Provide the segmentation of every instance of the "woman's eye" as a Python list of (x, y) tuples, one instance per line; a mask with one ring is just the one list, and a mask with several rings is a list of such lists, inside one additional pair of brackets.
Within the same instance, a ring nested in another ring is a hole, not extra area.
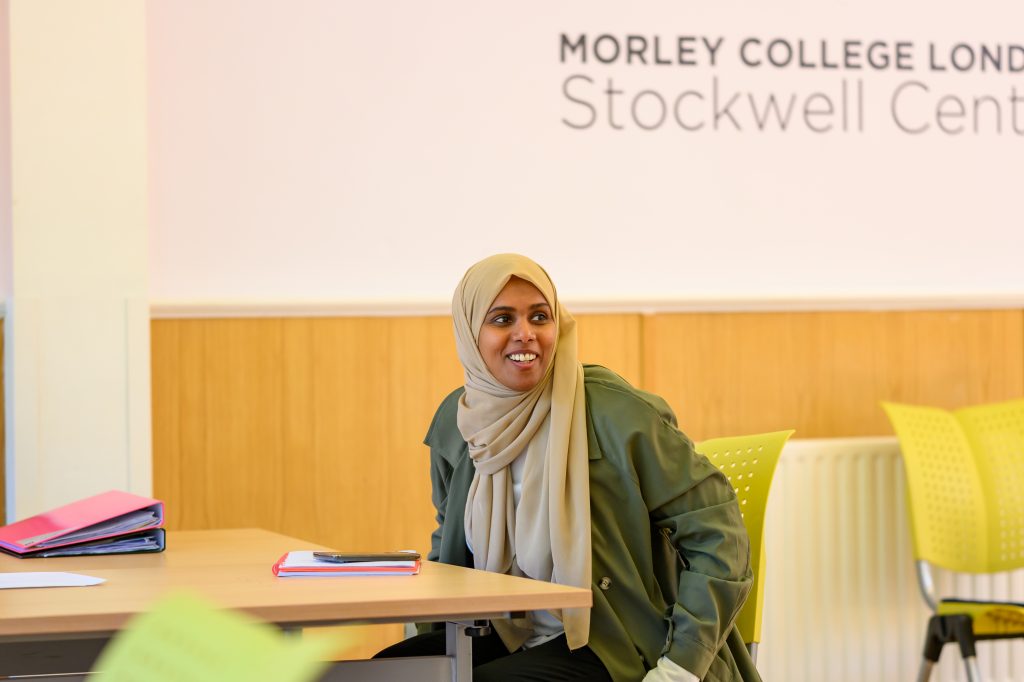
[(537, 322), (544, 322), (549, 319), (547, 313), (538, 312), (533, 315), (532, 319)]
[(492, 324), (507, 324), (510, 320), (509, 315), (499, 315), (492, 319)]

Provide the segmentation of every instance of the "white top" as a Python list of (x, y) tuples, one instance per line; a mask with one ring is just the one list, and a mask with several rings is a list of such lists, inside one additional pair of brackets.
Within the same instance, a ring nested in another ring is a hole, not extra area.
[[(564, 627), (560, 620), (548, 611), (531, 611), (526, 614), (532, 625), (534, 633), (524, 644), (524, 648), (530, 648), (544, 643), (564, 633)], [(514, 505), (517, 509), (521, 497), (523, 474), (525, 461), (525, 457), (519, 456), (510, 465), (513, 487)], [(520, 576), (531, 577), (524, 573), (517, 563), (513, 563), (511, 574)]]

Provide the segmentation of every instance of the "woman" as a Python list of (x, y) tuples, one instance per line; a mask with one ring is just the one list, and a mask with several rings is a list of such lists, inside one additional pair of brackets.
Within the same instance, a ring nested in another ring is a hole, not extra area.
[[(455, 292), (452, 309), (458, 355), (465, 371), (465, 385), (448, 396), (438, 409), (425, 441), (431, 448), (431, 472), (438, 527), (433, 536), (429, 559), (593, 589), (593, 608), (529, 613), (525, 619), (493, 621), (495, 633), (474, 642), (474, 680), (605, 680), (637, 682), (760, 680), (732, 623), (750, 589), (749, 546), (733, 490), (720, 472), (693, 451), (692, 443), (676, 428), (674, 415), (661, 398), (635, 389), (605, 367), (583, 366), (578, 362), (575, 321), (559, 303), (553, 283), (541, 266), (522, 256), (502, 253), (471, 266)], [(442, 633), (430, 633), (409, 639), (380, 653), (381, 657), (443, 653)]]

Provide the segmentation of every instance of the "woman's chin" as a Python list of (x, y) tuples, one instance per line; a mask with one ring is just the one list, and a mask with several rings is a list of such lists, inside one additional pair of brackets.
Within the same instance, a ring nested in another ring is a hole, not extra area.
[(503, 372), (503, 376), (498, 377), (502, 384), (511, 389), (516, 391), (525, 392), (529, 391), (537, 385), (542, 375), (537, 368), (532, 368), (525, 370), (517, 368), (510, 371)]

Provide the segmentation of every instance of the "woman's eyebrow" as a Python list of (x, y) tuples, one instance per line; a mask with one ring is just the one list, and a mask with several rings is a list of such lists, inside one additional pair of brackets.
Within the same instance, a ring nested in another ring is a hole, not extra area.
[(502, 312), (514, 312), (514, 308), (511, 306), (495, 306), (488, 310), (487, 314), (489, 315), (493, 313), (501, 311)]
[[(514, 312), (515, 308), (512, 306), (495, 306), (488, 310), (487, 315), (490, 315), (496, 312)], [(540, 302), (529, 305), (531, 310), (541, 308), (550, 308), (550, 305), (545, 301)]]

